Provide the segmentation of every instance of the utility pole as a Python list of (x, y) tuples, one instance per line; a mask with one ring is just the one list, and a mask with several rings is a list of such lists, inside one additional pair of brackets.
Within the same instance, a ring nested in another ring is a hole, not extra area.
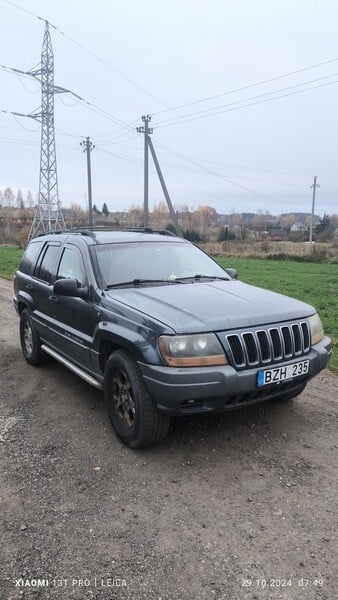
[(149, 225), (149, 175), (148, 152), (148, 143), (150, 139), (149, 136), (153, 133), (153, 129), (149, 127), (149, 123), (151, 120), (151, 115), (142, 115), (142, 121), (144, 122), (144, 126), (138, 127), (136, 129), (138, 133), (144, 133), (144, 226), (146, 229)]
[(182, 231), (179, 225), (176, 213), (174, 209), (167, 189), (161, 170), (155, 151), (151, 138), (149, 138), (148, 142), (154, 162), (162, 188), (167, 204), (169, 211), (177, 233), (182, 237)]
[(91, 170), (91, 166), (90, 153), (95, 147), (90, 140), (90, 137), (86, 137), (86, 139), (79, 143), (82, 148), (84, 153), (85, 151), (87, 155), (87, 168), (88, 190), (88, 199), (89, 221), (89, 227), (93, 227), (92, 212), (92, 193)]
[(142, 115), (142, 121), (144, 122), (144, 126), (138, 127), (136, 129), (138, 133), (144, 133), (144, 227), (148, 227), (149, 221), (149, 172), (148, 149), (150, 149), (154, 163), (161, 185), (167, 204), (169, 211), (177, 233), (182, 236), (182, 231), (179, 225), (176, 213), (173, 207), (157, 157), (150, 135), (153, 133), (153, 129), (148, 127), (151, 120), (151, 115)]
[(320, 187), (320, 186), (317, 182), (317, 176), (314, 176), (314, 181), (312, 185), (309, 187), (313, 189), (312, 202), (311, 220), (310, 223), (310, 231), (309, 235), (310, 251), (312, 254), (313, 250), (313, 228), (314, 218), (315, 204), (316, 188)]

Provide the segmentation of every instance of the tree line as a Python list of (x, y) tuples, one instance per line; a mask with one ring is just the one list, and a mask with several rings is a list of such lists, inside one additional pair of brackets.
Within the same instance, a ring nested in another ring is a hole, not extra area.
[[(232, 240), (264, 239), (268, 238), (277, 241), (289, 240), (296, 241), (304, 241), (308, 239), (311, 220), (311, 215), (307, 213), (292, 213), (273, 215), (268, 211), (259, 210), (248, 213), (233, 212), (226, 214), (217, 212), (215, 208), (206, 204), (202, 204), (197, 207), (189, 207), (186, 203), (178, 206), (177, 215), (185, 236), (195, 242), (212, 240), (221, 242)], [(144, 223), (143, 205), (133, 205), (128, 209), (117, 211), (110, 211), (106, 202), (103, 203), (100, 209), (97, 203), (93, 205), (93, 223), (99, 225), (103, 224), (128, 227), (142, 227)], [(4, 189), (0, 191), (0, 208), (15, 210), (15, 219), (24, 214), (27, 220), (31, 219), (30, 213), (37, 206), (29, 189), (25, 197), (19, 188), (15, 194), (9, 186)], [(338, 214), (329, 215), (325, 213), (322, 218), (315, 216), (313, 225), (315, 238), (319, 241), (333, 241), (338, 239)], [(165, 201), (153, 205), (149, 213), (149, 227), (161, 229), (174, 229), (170, 222), (168, 209)], [(78, 202), (73, 202), (70, 207), (63, 207), (63, 213), (68, 226), (85, 226), (88, 221), (88, 212)]]

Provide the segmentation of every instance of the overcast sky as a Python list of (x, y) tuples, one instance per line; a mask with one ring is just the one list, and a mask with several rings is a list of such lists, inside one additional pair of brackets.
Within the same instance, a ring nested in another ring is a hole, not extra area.
[[(45, 24), (36, 15), (48, 20), (60, 30), (51, 29), (55, 60), (55, 84), (71, 89), (87, 101), (89, 105), (65, 95), (55, 96), (55, 116), (59, 194), (63, 206), (76, 202), (85, 206), (87, 189), (85, 156), (80, 147), (80, 140), (89, 135), (96, 147), (92, 154), (93, 201), (100, 209), (105, 201), (110, 211), (126, 209), (143, 203), (143, 139), (135, 130), (143, 114), (151, 114), (154, 131), (152, 137), (172, 200), (176, 207), (209, 204), (222, 213), (268, 210), (272, 213), (310, 211), (313, 175), (318, 175), (316, 214), (338, 213), (338, 38), (337, 34), (338, 4), (336, 0), (170, 0), (98, 0), (94, 3), (86, 0), (0, 0), (0, 62), (5, 66), (28, 70), (39, 62)], [(40, 129), (36, 121), (0, 113), (0, 189), (9, 186), (37, 194), (39, 181)], [(28, 113), (40, 107), (40, 90), (38, 82), (0, 70), (0, 109)], [(150, 167), (150, 206), (163, 199), (155, 171)], [(286, 77), (278, 77), (294, 71), (302, 71)]]

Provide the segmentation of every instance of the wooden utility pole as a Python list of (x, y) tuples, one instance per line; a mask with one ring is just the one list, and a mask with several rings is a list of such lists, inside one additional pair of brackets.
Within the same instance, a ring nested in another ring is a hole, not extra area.
[(153, 129), (148, 127), (151, 120), (151, 115), (143, 115), (142, 120), (145, 126), (137, 127), (137, 133), (144, 133), (144, 227), (148, 229), (149, 223), (149, 176), (148, 153), (148, 146), (150, 138), (149, 136), (153, 133)]
[(316, 188), (321, 186), (317, 183), (317, 176), (314, 176), (314, 181), (312, 185), (310, 186), (313, 190), (312, 201), (312, 209), (311, 213), (310, 230), (309, 236), (310, 250), (311, 254), (313, 251), (313, 230), (314, 218), (315, 204)]
[(150, 135), (153, 133), (153, 129), (148, 127), (151, 120), (151, 115), (141, 116), (145, 126), (137, 127), (137, 133), (144, 133), (144, 226), (146, 229), (149, 225), (149, 202), (148, 204), (149, 188), (148, 184), (149, 176), (149, 172), (148, 149), (150, 149), (154, 163), (160, 182), (174, 226), (178, 235), (183, 236), (182, 231), (178, 222), (177, 216), (172, 204), (156, 154)]
[(89, 227), (93, 227), (92, 210), (92, 193), (91, 170), (91, 166), (90, 153), (95, 147), (91, 142), (89, 137), (85, 137), (87, 138), (80, 143), (83, 150), (87, 155), (87, 167), (88, 189), (88, 200), (89, 222)]

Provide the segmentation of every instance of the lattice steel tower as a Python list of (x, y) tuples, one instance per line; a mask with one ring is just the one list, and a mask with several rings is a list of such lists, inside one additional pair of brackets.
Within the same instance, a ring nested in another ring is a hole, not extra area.
[(38, 204), (29, 235), (29, 239), (35, 236), (39, 229), (43, 231), (56, 229), (65, 227), (65, 222), (61, 209), (58, 190), (54, 117), (54, 94), (69, 91), (54, 84), (54, 57), (48, 21), (46, 21), (41, 56), (41, 64), (39, 70), (30, 70), (29, 74), (41, 82), (41, 111), (29, 116), (41, 122), (41, 143), (39, 189)]

